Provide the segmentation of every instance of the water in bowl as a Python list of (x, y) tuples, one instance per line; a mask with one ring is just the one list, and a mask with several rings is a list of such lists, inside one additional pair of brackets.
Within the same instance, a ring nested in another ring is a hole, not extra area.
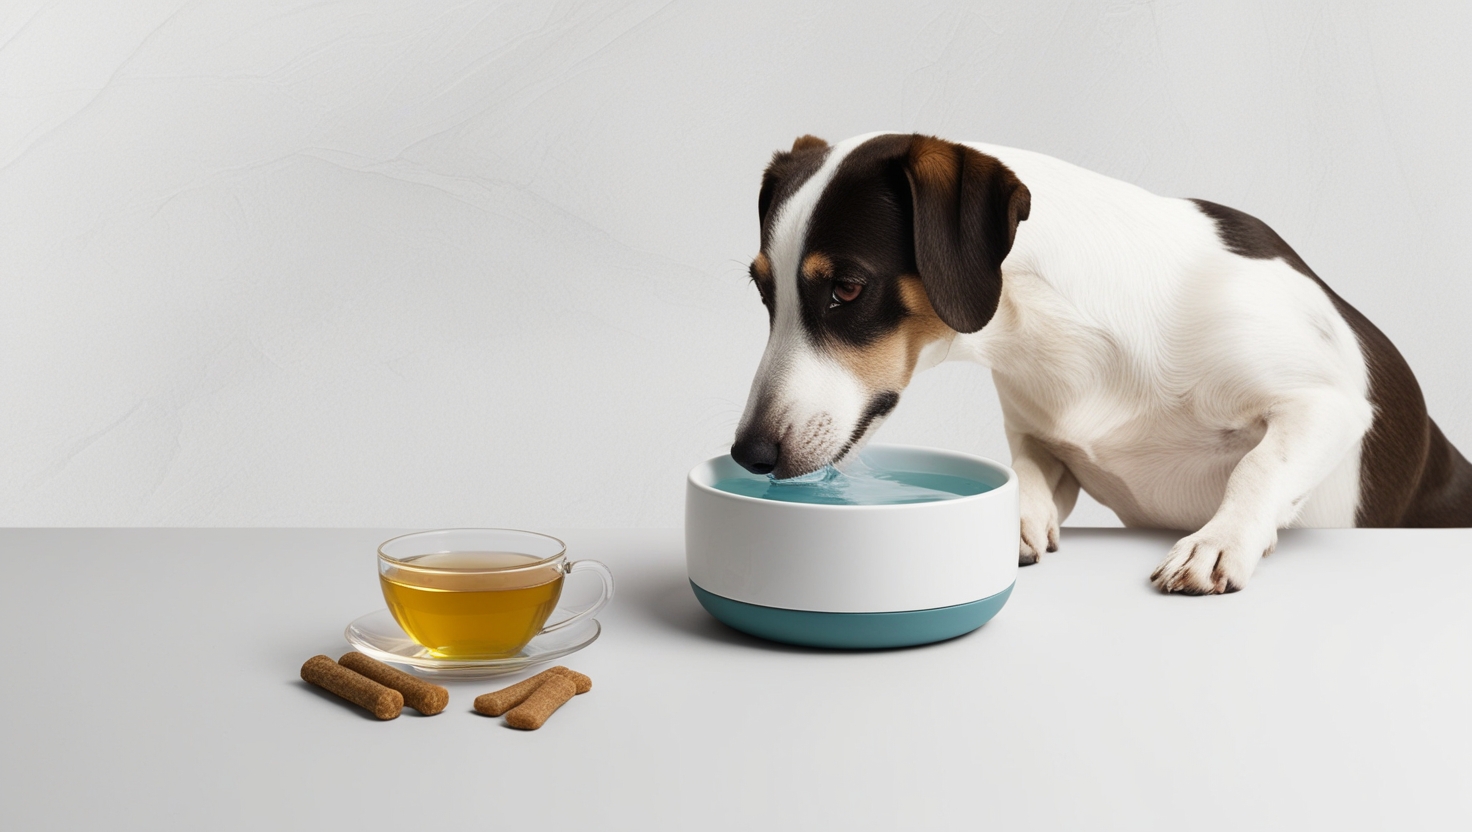
[(744, 474), (714, 482), (715, 489), (739, 495), (778, 501), (831, 505), (887, 505), (929, 502), (974, 495), (991, 490), (993, 486), (973, 479), (930, 472), (878, 469), (858, 462), (844, 471), (828, 467), (804, 476), (781, 480), (768, 476)]

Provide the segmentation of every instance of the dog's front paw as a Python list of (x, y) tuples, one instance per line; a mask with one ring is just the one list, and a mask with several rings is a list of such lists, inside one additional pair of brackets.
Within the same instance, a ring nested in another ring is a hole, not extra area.
[(1215, 529), (1209, 525), (1200, 531), (1179, 540), (1166, 558), (1151, 575), (1151, 582), (1163, 592), (1196, 595), (1232, 593), (1243, 588), (1261, 558), (1271, 552), (1276, 544), (1276, 529), (1254, 534), (1239, 530)]
[(1024, 511), (1021, 518), (1021, 530), (1019, 556), (1019, 565), (1024, 566), (1035, 564), (1044, 552), (1054, 552), (1058, 550), (1059, 532), (1059, 524), (1056, 509), (1049, 511), (1030, 512)]

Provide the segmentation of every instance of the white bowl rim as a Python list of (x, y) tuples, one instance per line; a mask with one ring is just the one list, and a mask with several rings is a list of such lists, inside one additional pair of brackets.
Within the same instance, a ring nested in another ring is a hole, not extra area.
[(947, 456), (974, 463), (978, 462), (996, 469), (1005, 474), (1006, 478), (1002, 483), (983, 492), (948, 499), (909, 503), (889, 504), (843, 505), (779, 501), (747, 496), (721, 490), (696, 480), (695, 471), (730, 457), (729, 453), (712, 457), (694, 466), (687, 475), (687, 484), (719, 497), (762, 504), (773, 510), (834, 510), (843, 511), (906, 510), (915, 511), (937, 506), (948, 506), (969, 501), (980, 501), (995, 493), (1006, 490), (1006, 486), (1016, 482), (1017, 475), (1010, 466), (989, 458), (954, 450), (927, 446), (885, 443), (868, 445), (863, 449), (882, 450), (913, 451), (939, 456)]

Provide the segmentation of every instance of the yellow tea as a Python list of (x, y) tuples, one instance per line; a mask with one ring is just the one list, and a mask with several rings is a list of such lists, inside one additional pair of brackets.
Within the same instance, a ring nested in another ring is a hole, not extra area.
[(441, 658), (493, 658), (514, 655), (540, 631), (560, 598), (564, 573), (557, 563), (534, 566), (540, 559), (534, 556), (504, 552), (441, 552), (405, 559), (380, 573), (381, 588), (392, 614), (409, 636)]

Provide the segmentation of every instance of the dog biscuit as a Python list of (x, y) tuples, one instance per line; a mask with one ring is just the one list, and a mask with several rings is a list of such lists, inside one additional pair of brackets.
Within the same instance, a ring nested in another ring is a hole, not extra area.
[(380, 684), (395, 690), (402, 695), (404, 703), (424, 715), (433, 715), (442, 712), (448, 704), (449, 696), (447, 689), (418, 678), (358, 652), (349, 652), (341, 657), (338, 663)]
[(400, 693), (337, 663), (326, 655), (317, 655), (308, 660), (301, 668), (301, 678), (307, 682), (330, 692), (369, 711), (380, 720), (390, 720), (399, 716), (403, 705), (403, 697)]
[(576, 683), (561, 674), (552, 674), (524, 701), (505, 714), (506, 723), (512, 727), (524, 730), (535, 730), (541, 727), (553, 713), (576, 694)]
[(560, 676), (574, 683), (575, 693), (584, 693), (591, 690), (592, 683), (590, 677), (562, 666), (556, 666), (506, 688), (478, 696), (474, 702), (474, 711), (490, 716), (499, 716), (516, 707), (529, 697), (551, 676)]

